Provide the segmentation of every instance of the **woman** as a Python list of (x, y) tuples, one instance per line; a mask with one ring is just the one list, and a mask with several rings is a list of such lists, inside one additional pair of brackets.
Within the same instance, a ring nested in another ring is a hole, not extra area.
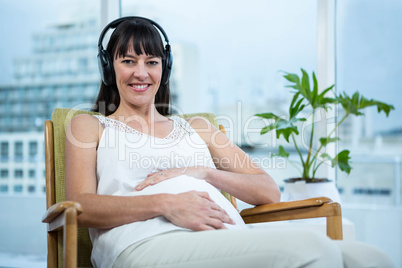
[[(160, 26), (145, 18), (131, 17), (117, 20), (106, 27), (100, 38), (100, 60), (102, 83), (95, 109), (105, 116), (79, 115), (71, 120), (66, 141), (66, 198), (81, 203), (84, 212), (78, 217), (79, 225), (89, 227), (93, 244), (92, 261), (95, 267), (133, 267), (142, 266), (183, 267), (223, 267), (227, 266), (244, 267), (342, 267), (342, 251), (328, 238), (313, 233), (285, 232), (246, 228), (237, 212), (217, 189), (222, 190), (249, 204), (256, 205), (279, 202), (280, 194), (278, 187), (270, 176), (255, 165), (249, 157), (223, 134), (207, 121), (201, 118), (182, 119), (176, 116), (169, 117), (169, 76), (171, 57), (168, 45), (164, 48), (158, 29), (167, 38)], [(115, 28), (105, 52), (101, 46), (103, 35), (108, 28)]]

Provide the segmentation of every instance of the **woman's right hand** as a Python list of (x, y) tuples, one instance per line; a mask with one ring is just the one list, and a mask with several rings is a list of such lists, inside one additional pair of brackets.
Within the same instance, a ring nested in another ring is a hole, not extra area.
[(164, 215), (169, 221), (178, 226), (196, 231), (212, 230), (219, 229), (228, 229), (223, 223), (235, 224), (233, 220), (229, 216), (226, 211), (216, 204), (210, 197), (208, 193), (204, 192), (191, 191), (174, 195), (170, 195), (165, 205), (166, 211)]

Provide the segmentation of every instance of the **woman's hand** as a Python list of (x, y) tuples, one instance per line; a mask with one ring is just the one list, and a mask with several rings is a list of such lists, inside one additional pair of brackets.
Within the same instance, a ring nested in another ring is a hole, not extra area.
[(151, 185), (154, 185), (165, 180), (166, 180), (182, 175), (186, 175), (199, 179), (205, 179), (207, 176), (209, 169), (210, 168), (199, 166), (195, 167), (179, 168), (174, 168), (161, 171), (149, 174), (146, 179), (139, 183), (135, 188), (136, 191), (140, 191), (147, 187)]
[(221, 229), (228, 229), (223, 223), (234, 224), (235, 223), (224, 210), (211, 199), (208, 193), (204, 192), (191, 191), (175, 195), (171, 195), (169, 200), (165, 204), (165, 211), (164, 215), (169, 221), (178, 226), (192, 230), (197, 231)]

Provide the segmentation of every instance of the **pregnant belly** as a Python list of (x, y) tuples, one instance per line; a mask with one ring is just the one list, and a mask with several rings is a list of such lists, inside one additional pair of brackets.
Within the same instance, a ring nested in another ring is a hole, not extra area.
[(154, 185), (146, 187), (146, 188), (140, 191), (134, 191), (128, 194), (130, 196), (134, 196), (149, 195), (165, 193), (170, 194), (177, 194), (185, 192), (192, 191), (207, 192), (212, 200), (228, 213), (228, 215), (236, 222), (235, 226), (227, 224), (225, 225), (230, 229), (237, 228), (246, 226), (241, 217), (237, 211), (229, 201), (222, 195), (220, 191), (206, 181), (198, 179), (186, 175), (182, 175), (177, 177), (163, 181)]

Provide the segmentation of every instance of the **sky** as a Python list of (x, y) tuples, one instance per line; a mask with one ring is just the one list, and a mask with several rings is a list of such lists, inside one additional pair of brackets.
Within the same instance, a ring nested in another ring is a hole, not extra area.
[[(311, 71), (316, 71), (317, 50), (316, 31), (316, 0), (285, 0), (281, 1), (253, 0), (245, 1), (223, 0), (188, 1), (182, 0), (170, 0), (136, 1), (122, 0), (122, 15), (138, 15), (151, 17), (162, 25), (172, 42), (187, 44), (196, 48), (198, 56), (193, 68), (197, 70), (199, 79), (197, 86), (203, 96), (210, 94), (209, 88), (217, 88), (217, 95), (221, 105), (232, 104), (238, 99), (263, 105), (264, 100), (287, 96), (281, 71), (296, 72), (301, 68)], [(397, 0), (378, 1), (368, 0), (337, 0), (337, 90), (351, 92), (359, 89), (365, 96), (375, 98), (394, 104), (397, 108), (388, 121), (374, 115), (376, 131), (383, 131), (402, 126), (398, 121), (398, 112), (402, 107), (402, 101), (399, 84), (396, 78), (401, 71), (402, 39), (400, 32), (402, 20), (398, 14), (402, 14), (402, 2)], [(0, 0), (0, 31), (4, 41), (0, 43), (0, 84), (9, 83), (12, 78), (12, 59), (29, 56), (32, 52), (30, 41), (33, 33), (39, 32), (61, 20), (87, 15), (99, 15), (99, 1), (59, 0)]]

